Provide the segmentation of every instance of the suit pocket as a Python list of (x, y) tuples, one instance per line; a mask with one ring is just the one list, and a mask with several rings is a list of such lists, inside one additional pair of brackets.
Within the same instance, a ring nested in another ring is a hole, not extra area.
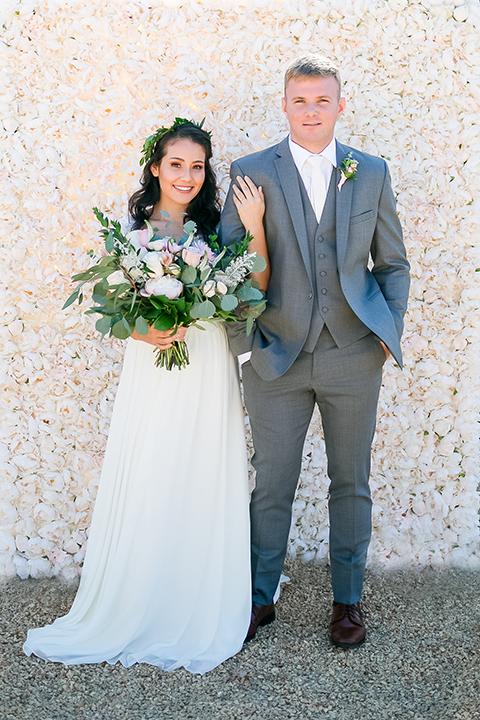
[(350, 221), (350, 225), (352, 225), (367, 221), (374, 218), (374, 214), (373, 210), (369, 210), (365, 212), (358, 215), (352, 216), (351, 215)]

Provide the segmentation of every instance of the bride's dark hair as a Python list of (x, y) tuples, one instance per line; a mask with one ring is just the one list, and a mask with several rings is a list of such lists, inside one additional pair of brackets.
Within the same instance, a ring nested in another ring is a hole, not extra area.
[(155, 206), (159, 202), (161, 194), (159, 179), (152, 174), (151, 165), (160, 163), (165, 155), (168, 145), (180, 139), (188, 139), (202, 147), (205, 152), (205, 180), (199, 192), (188, 205), (186, 220), (192, 220), (196, 223), (198, 231), (205, 236), (215, 233), (220, 217), (220, 209), (215, 178), (210, 162), (212, 155), (212, 148), (209, 134), (204, 130), (190, 122), (186, 122), (167, 131), (157, 142), (151, 156), (145, 165), (140, 181), (141, 189), (137, 191), (130, 197), (128, 206), (129, 214), (134, 220), (133, 229), (140, 229), (152, 214)]

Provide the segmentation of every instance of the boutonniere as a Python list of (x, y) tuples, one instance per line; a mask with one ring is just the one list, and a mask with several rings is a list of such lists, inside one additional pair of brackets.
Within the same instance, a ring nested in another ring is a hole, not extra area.
[(358, 160), (354, 159), (350, 151), (347, 156), (345, 156), (340, 166), (341, 176), (340, 180), (337, 186), (339, 191), (340, 192), (343, 185), (348, 179), (352, 178), (356, 175), (359, 163)]

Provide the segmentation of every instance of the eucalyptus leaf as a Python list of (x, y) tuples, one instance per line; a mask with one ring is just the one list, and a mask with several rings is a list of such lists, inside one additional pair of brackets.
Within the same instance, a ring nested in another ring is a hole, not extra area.
[(95, 326), (96, 330), (102, 334), (102, 337), (109, 332), (111, 325), (111, 318), (107, 316), (103, 316), (97, 321)]
[(188, 285), (192, 284), (196, 281), (197, 277), (197, 272), (196, 268), (189, 265), (185, 265), (184, 269), (181, 276), (181, 282)]
[(226, 311), (231, 311), (235, 309), (238, 305), (238, 301), (235, 296), (230, 294), (231, 295), (226, 295), (221, 298), (221, 308)]
[(108, 283), (104, 280), (102, 280), (102, 281), (96, 284), (95, 285), (93, 289), (93, 294), (96, 296), (104, 297), (107, 295), (108, 291)]
[(200, 303), (194, 303), (191, 309), (190, 313), (191, 317), (196, 319), (205, 318), (211, 317), (215, 312), (215, 305), (211, 301), (207, 300)]
[(136, 332), (140, 335), (144, 335), (148, 334), (149, 328), (150, 327), (146, 320), (141, 316), (138, 316), (135, 323), (135, 328)]
[(194, 221), (190, 220), (185, 223), (183, 227), (184, 232), (188, 235), (196, 230), (196, 225)]
[(267, 265), (266, 261), (264, 257), (260, 255), (257, 255), (254, 260), (254, 262), (251, 271), (253, 273), (258, 273), (262, 272), (266, 269)]
[(248, 302), (254, 300), (261, 300), (263, 296), (261, 291), (247, 285), (236, 289), (237, 296), (240, 301)]
[(132, 330), (129, 324), (125, 319), (126, 318), (121, 318), (121, 320), (115, 323), (111, 329), (112, 333), (116, 338), (121, 339), (125, 339), (131, 335)]
[(77, 299), (79, 291), (78, 287), (69, 297), (63, 306), (62, 309), (63, 310), (65, 309), (75, 302)]
[(246, 333), (248, 337), (251, 333), (253, 328), (254, 322), (254, 318), (251, 314), (247, 317), (246, 324)]

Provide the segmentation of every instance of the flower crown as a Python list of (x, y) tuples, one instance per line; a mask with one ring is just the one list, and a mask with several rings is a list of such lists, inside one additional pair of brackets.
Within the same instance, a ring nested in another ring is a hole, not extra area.
[[(166, 134), (175, 130), (179, 127), (185, 124), (190, 124), (199, 129), (203, 129), (203, 125), (205, 121), (205, 117), (200, 123), (196, 123), (195, 121), (184, 118), (176, 117), (174, 123), (169, 127), (161, 127), (157, 129), (155, 133), (150, 136), (145, 140), (142, 151), (142, 156), (139, 162), (140, 166), (141, 166), (148, 162), (153, 154), (157, 142)], [(204, 130), (210, 139), (211, 137), (211, 133), (205, 130)]]

